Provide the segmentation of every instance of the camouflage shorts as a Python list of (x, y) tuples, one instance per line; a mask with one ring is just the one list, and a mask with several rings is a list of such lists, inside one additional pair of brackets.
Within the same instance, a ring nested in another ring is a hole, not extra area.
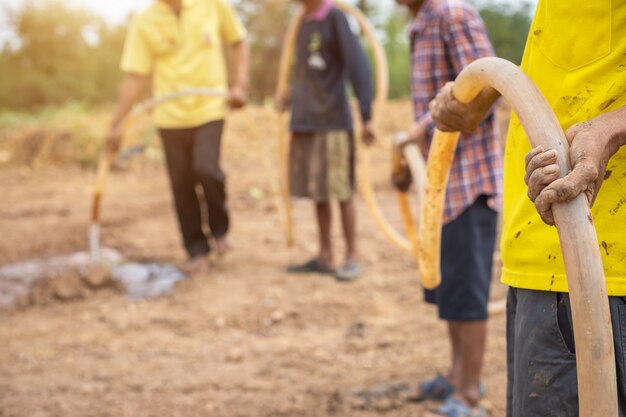
[(350, 199), (353, 193), (354, 185), (354, 141), (351, 133), (346, 131), (331, 131), (318, 133), (293, 133), (290, 152), (290, 190), (292, 195), (296, 197), (307, 197), (316, 202), (325, 202), (335, 199), (342, 202)]

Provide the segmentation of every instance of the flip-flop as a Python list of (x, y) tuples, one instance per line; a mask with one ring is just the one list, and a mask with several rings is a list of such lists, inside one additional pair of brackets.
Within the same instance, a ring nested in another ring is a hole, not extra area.
[(300, 264), (289, 265), (287, 268), (287, 273), (294, 273), (298, 274), (303, 273), (311, 273), (334, 274), (336, 270), (321, 261), (317, 258), (314, 258), (304, 263)]
[(450, 383), (446, 377), (438, 373), (433, 379), (422, 382), (419, 386), (420, 388), (420, 394), (408, 395), (407, 400), (413, 402), (420, 402), (428, 400), (433, 400), (442, 401), (448, 399), (454, 392), (454, 386)]
[(474, 410), (469, 406), (465, 404), (454, 398), (449, 398), (438, 407), (430, 411), (443, 417), (485, 417), (486, 413), (485, 409), (481, 406), (479, 406)]
[(335, 272), (335, 278), (340, 281), (351, 281), (356, 279), (360, 276), (362, 272), (362, 268), (358, 262), (354, 260), (349, 260)]

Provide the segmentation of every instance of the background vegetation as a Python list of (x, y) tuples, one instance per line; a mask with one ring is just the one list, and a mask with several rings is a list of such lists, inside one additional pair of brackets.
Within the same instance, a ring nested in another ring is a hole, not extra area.
[[(121, 74), (118, 68), (127, 23), (117, 26), (112, 26), (99, 17), (85, 10), (73, 8), (60, 0), (36, 1), (30, 0), (19, 10), (7, 10), (9, 24), (17, 36), (11, 42), (0, 46), (0, 110), (28, 110), (78, 101), (90, 106), (109, 103), (115, 99)], [(235, 2), (251, 34), (252, 59), (251, 94), (254, 100), (261, 101), (272, 96), (282, 37), (288, 21), (290, 12), (282, 0), (240, 0)], [(373, 0), (359, 0), (359, 6), (370, 16), (384, 43), (389, 58), (391, 94), (394, 98), (407, 97), (410, 76), (407, 39), (405, 33), (408, 17), (402, 9), (396, 8), (391, 12), (377, 9)], [(490, 2), (476, 3), (486, 23), (497, 54), (515, 62), (520, 61), (530, 22), (531, 7), (529, 3), (502, 4)]]

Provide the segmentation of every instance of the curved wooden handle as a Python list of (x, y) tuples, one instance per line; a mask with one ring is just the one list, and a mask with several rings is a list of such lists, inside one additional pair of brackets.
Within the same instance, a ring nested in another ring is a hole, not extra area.
[[(396, 231), (386, 219), (377, 201), (370, 175), (371, 169), (371, 150), (364, 146), (359, 146), (359, 156), (358, 179), (359, 188), (368, 210), (385, 237), (394, 245), (408, 253), (414, 253), (414, 246), (412, 242)], [(389, 81), (388, 64), (384, 48), (367, 18), (358, 8), (336, 1), (335, 5), (344, 12), (354, 17), (357, 21), (361, 30), (367, 39), (372, 49), (375, 65), (375, 81), (376, 91), (373, 116), (377, 119), (383, 111), (388, 97)], [(399, 195), (401, 211), (404, 207), (403, 219), (408, 228), (409, 203)], [(360, 145), (360, 140), (356, 143)]]
[[(419, 241), (417, 231), (415, 224), (416, 224), (411, 208), (411, 203), (407, 192), (397, 192), (397, 199), (406, 233), (411, 246), (411, 248), (416, 259), (419, 255)], [(395, 175), (402, 175), (402, 163), (403, 155), (401, 149), (397, 146), (392, 146), (391, 164), (392, 168), (392, 173)]]
[[(123, 123), (126, 129), (131, 122), (139, 116), (163, 103), (181, 98), (194, 96), (227, 97), (227, 92), (223, 90), (210, 88), (190, 88), (147, 100), (135, 106), (131, 113), (124, 119)], [(96, 184), (95, 182), (91, 218), (92, 222), (99, 222), (101, 197), (106, 179), (112, 163), (115, 158), (116, 154), (105, 149), (102, 154), (99, 160), (97, 171)]]
[[(570, 202), (557, 204), (552, 207), (561, 245), (571, 301), (576, 349), (579, 395), (580, 417), (617, 417), (616, 373), (611, 322), (604, 273), (598, 241), (587, 199), (583, 194)], [(561, 178), (570, 171), (568, 142), (553, 111), (539, 90), (520, 68), (509, 62), (498, 58), (483, 58), (472, 63), (459, 74), (453, 88), (454, 95), (459, 101), (467, 103), (474, 99), (483, 88), (489, 86), (500, 92), (512, 105), (533, 145), (557, 150)], [(459, 134), (436, 132), (429, 156), (425, 202), (422, 206), (422, 221), (420, 227), (420, 272), (424, 285), (428, 288), (436, 287), (439, 282), (439, 258), (441, 234), (443, 196), (446, 187), (449, 170)]]
[[(285, 229), (287, 246), (291, 247), (294, 243), (293, 220), (290, 191), (289, 172), (289, 135), (288, 116), (286, 110), (278, 114), (278, 178), (282, 204), (282, 219)], [(293, 62), (299, 29), (304, 15), (302, 8), (291, 20), (283, 41), (278, 71), (276, 93), (277, 96), (282, 96), (288, 93), (289, 89), (289, 82), (291, 66)]]
[[(402, 160), (404, 159), (408, 165), (413, 181), (415, 188), (417, 200), (417, 206), (420, 207), (425, 188), (426, 166), (423, 155), (417, 145), (409, 141), (407, 133), (401, 133), (396, 135), (392, 149), (392, 172), (396, 175), (402, 175)], [(410, 242), (415, 257), (419, 262), (419, 240), (416, 226), (419, 222), (419, 214), (415, 220), (411, 210), (411, 205), (407, 192), (398, 192), (397, 196), (406, 234)]]
[[(91, 225), (89, 237), (90, 249), (92, 260), (97, 261), (99, 258), (99, 229), (98, 225), (100, 218), (102, 196), (104, 191), (105, 184), (111, 165), (115, 159), (117, 153), (111, 152), (105, 148), (102, 153), (98, 163), (96, 179), (93, 192), (91, 216)], [(163, 103), (185, 97), (198, 96), (221, 97), (226, 98), (228, 94), (225, 90), (209, 88), (190, 88), (147, 100), (137, 105), (127, 117), (123, 120), (124, 130), (128, 129), (128, 125), (140, 115), (150, 110)], [(120, 148), (124, 145), (122, 141)]]

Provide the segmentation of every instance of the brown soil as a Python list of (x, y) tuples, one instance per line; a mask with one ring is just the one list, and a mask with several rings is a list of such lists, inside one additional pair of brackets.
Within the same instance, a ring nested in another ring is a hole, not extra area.
[[(114, 289), (97, 290), (76, 273), (35, 285), (47, 288), (48, 302), (0, 312), (0, 417), (201, 416), (222, 417), (333, 416), (415, 416), (433, 404), (414, 405), (402, 401), (403, 382), (411, 384), (445, 370), (450, 355), (444, 325), (437, 320), (435, 310), (422, 302), (414, 260), (388, 244), (358, 200), (360, 247), (366, 274), (355, 283), (341, 284), (325, 276), (293, 277), (284, 272), (285, 264), (313, 255), (316, 243), (312, 209), (307, 202), (294, 202), (297, 247), (287, 250), (272, 203), (268, 153), (274, 149), (275, 127), (271, 110), (250, 109), (235, 115), (230, 122), (223, 156), (229, 176), (230, 203), (233, 214), (233, 252), (217, 262), (210, 275), (195, 277), (179, 284), (174, 295), (147, 301), (130, 301)], [(44, 165), (34, 169), (14, 166), (0, 170), (0, 265), (85, 250), (91, 186), (95, 175), (71, 165), (62, 168)], [(160, 164), (144, 161), (110, 175), (103, 209), (102, 242), (133, 260), (184, 261), (166, 176)], [(503, 314), (490, 319), (484, 378), (488, 391), (484, 404), (492, 417), (505, 414), (505, 326)], [(394, 197), (388, 185), (388, 148), (379, 144), (376, 159), (377, 190), (386, 215), (397, 225), (401, 224)], [(410, 119), (409, 103), (395, 104), (382, 128), (381, 143)], [(371, 397), (353, 395), (354, 390), (375, 388)], [(505, 288), (496, 282), (493, 298), (502, 298)], [(337, 251), (342, 247), (337, 224)]]

